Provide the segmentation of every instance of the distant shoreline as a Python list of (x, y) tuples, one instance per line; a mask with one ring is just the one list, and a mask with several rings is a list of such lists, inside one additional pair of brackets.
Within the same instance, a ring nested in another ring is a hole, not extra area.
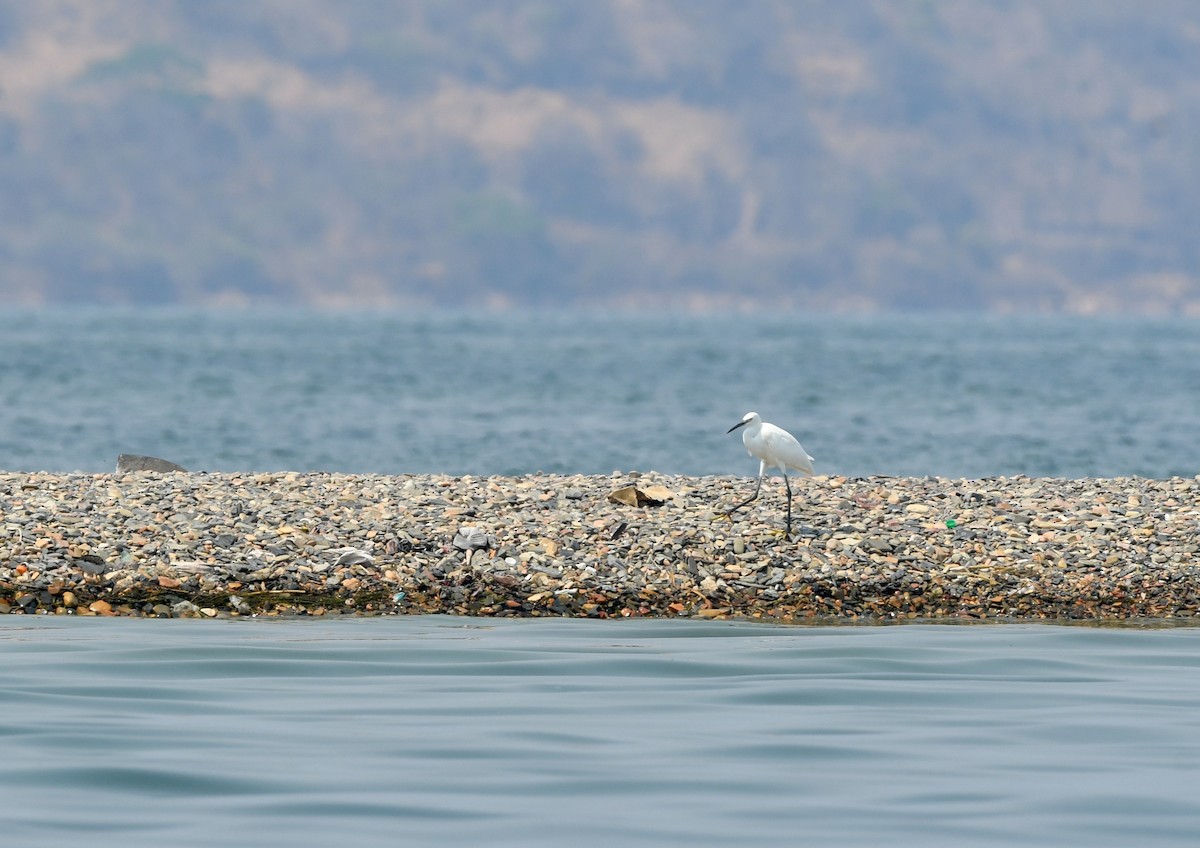
[[(495, 477), (297, 473), (68, 474), (0, 472), (0, 611), (30, 614), (221, 618), (245, 616), (438, 613), (474, 616), (508, 616), (738, 618), (800, 623), (922, 620), (1101, 621), (1200, 621), (1200, 478), (1142, 479), (820, 477), (793, 481), (794, 537), (782, 539), (784, 486), (778, 477), (767, 478), (760, 499), (726, 520), (720, 511), (752, 492), (753, 477), (638, 474)], [(626, 504), (608, 499), (611, 491), (630, 486)]]

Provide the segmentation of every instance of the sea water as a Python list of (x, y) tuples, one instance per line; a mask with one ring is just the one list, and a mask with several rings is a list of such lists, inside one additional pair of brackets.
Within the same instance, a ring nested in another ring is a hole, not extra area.
[(605, 474), (618, 470), (692, 474), (755, 474), (758, 465), (726, 431), (749, 409), (794, 433), (814, 457), (819, 474), (979, 477), (1022, 474), (1038, 476), (1190, 476), (1200, 473), (1200, 322), (1175, 319), (990, 318), (959, 316), (625, 316), (552, 313), (483, 315), (268, 312), (0, 311), (0, 469), (111, 472), (119, 453), (159, 455), (196, 471), (311, 470), (364, 473), (517, 474), (535, 472)]
[[(786, 627), (744, 623), (468, 620), (436, 617), (320, 620), (150, 621), (11, 616), (0, 618), (0, 806), (6, 843), (17, 845), (505, 845), (1197, 845), (1200, 832), (1200, 629), (995, 626)], [(658, 472), (753, 475), (758, 467), (726, 429), (752, 408), (798, 435), (823, 473), (858, 475), (1192, 476), (1200, 472), (1200, 323), (1175, 320), (938, 317), (449, 315), (83, 311), (0, 313), (0, 467), (11, 470), (110, 472), (119, 453), (157, 454), (196, 470), (306, 470), (472, 474)]]
[(6, 845), (463, 846), (972, 845), (1195, 846), (1200, 831), (1200, 629), (1108, 629), (1043, 625), (800, 627), (673, 621), (477, 620), (436, 617), (288, 621), (100, 620), (8, 616), (0, 620), (0, 791)]

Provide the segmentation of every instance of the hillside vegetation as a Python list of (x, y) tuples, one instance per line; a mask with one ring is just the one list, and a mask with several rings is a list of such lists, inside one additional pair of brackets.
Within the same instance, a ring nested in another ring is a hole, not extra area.
[(302, 304), (329, 306), (602, 306), (619, 308), (954, 309), (1200, 313), (1200, 5), (1184, 0), (1143, 3), (1096, 0), (979, 0), (968, 2), (661, 0), (521, 1), (120, 0), (0, 2), (0, 296), (3, 303)]

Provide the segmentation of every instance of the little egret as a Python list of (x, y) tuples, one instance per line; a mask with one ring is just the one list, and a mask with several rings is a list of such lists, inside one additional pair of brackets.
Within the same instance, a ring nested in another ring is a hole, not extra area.
[(742, 437), (743, 443), (750, 455), (760, 460), (760, 468), (755, 490), (751, 497), (728, 510), (725, 514), (729, 515), (758, 498), (763, 478), (768, 468), (777, 468), (783, 473), (787, 495), (787, 535), (790, 539), (791, 525), (791, 505), (792, 493), (788, 476), (789, 470), (805, 476), (814, 474), (813, 458), (809, 456), (794, 436), (773, 424), (764, 422), (758, 412), (747, 412), (739, 423), (730, 428), (727, 434), (744, 427)]

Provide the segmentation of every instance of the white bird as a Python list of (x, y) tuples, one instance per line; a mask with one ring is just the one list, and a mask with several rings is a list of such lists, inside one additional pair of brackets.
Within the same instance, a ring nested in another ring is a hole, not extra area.
[(747, 412), (739, 423), (730, 428), (727, 433), (745, 427), (742, 436), (743, 443), (749, 453), (760, 460), (760, 468), (754, 495), (728, 510), (725, 514), (730, 515), (735, 511), (757, 499), (766, 470), (770, 467), (779, 469), (783, 474), (787, 491), (787, 533), (790, 538), (791, 524), (791, 505), (792, 493), (788, 479), (788, 470), (806, 476), (814, 474), (813, 457), (809, 456), (794, 436), (776, 425), (764, 422), (758, 412)]

